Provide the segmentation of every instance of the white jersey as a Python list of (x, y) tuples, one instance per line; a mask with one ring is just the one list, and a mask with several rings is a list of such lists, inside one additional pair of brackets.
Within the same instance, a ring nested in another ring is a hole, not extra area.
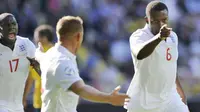
[(62, 46), (57, 44), (56, 45), (48, 50), (45, 54), (45, 58), (40, 62), (42, 74), (42, 91), (43, 89), (42, 96), (42, 108), (41, 112), (76, 112), (76, 107), (78, 103), (79, 96), (74, 93), (68, 89), (70, 86), (77, 81), (81, 80), (77, 66), (76, 57), (76, 56), (72, 54), (72, 53)]
[(1, 44), (0, 45), (0, 92), (0, 108), (3, 107), (10, 108), (8, 109), (14, 110), (23, 109), (22, 100), (24, 89), (25, 83), (28, 76), (29, 71), (29, 67), (30, 63), (27, 57), (32, 58), (34, 58), (35, 51), (35, 47), (33, 43), (27, 38), (23, 38), (23, 37), (18, 36), (16, 37), (17, 39), (13, 51), (9, 48)]
[(42, 61), (44, 57), (45, 58), (44, 54), (45, 56), (45, 52), (43, 52), (39, 49), (41, 48), (37, 48), (35, 54), (35, 58), (40, 64), (41, 59)]
[(148, 25), (147, 25), (142, 29), (140, 29), (134, 32), (130, 38), (130, 44), (132, 55), (132, 57), (134, 65), (135, 73), (128, 90), (127, 93), (131, 98), (131, 100), (129, 104), (124, 108), (130, 109), (135, 108), (139, 108), (135, 106), (138, 105), (142, 108), (146, 109), (150, 109), (157, 108), (170, 102), (170, 98), (175, 96), (179, 98), (180, 100), (180, 97), (177, 92), (176, 87), (176, 82), (175, 84), (177, 71), (178, 47), (177, 49), (178, 43), (177, 35), (173, 32), (172, 31), (169, 37), (168, 37), (166, 41), (161, 41), (157, 46), (151, 55), (146, 58), (142, 60), (139, 60), (135, 57), (137, 57), (138, 53), (141, 49), (150, 39), (157, 38), (157, 37), (152, 34)]

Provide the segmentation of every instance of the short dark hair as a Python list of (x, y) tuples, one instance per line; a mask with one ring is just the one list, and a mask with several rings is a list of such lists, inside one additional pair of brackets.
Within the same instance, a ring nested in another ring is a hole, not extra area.
[(79, 17), (69, 16), (65, 16), (60, 19), (59, 20), (57, 23), (56, 28), (57, 37), (60, 38), (63, 36), (65, 36), (69, 37), (78, 32), (83, 31), (83, 20)]
[(40, 26), (36, 28), (34, 34), (34, 38), (36, 38), (36, 36), (42, 37), (43, 36), (47, 37), (47, 38), (49, 42), (53, 42), (54, 38), (54, 30), (52, 26), (48, 25), (40, 25)]
[(166, 10), (168, 11), (168, 8), (163, 2), (159, 1), (152, 1), (147, 5), (146, 10), (146, 16), (149, 17), (151, 17), (149, 16), (153, 13), (152, 12)]

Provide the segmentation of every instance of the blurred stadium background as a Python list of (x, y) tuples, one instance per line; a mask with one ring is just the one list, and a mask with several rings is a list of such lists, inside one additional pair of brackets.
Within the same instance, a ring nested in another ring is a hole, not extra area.
[[(129, 46), (129, 38), (132, 32), (139, 28), (143, 27), (145, 23), (144, 19), (145, 13), (145, 7), (150, 0), (0, 0), (0, 13), (9, 12), (14, 14), (19, 24), (19, 35), (33, 39), (33, 32), (36, 27), (41, 24), (50, 24), (55, 28), (56, 23), (59, 18), (65, 15), (81, 16), (84, 21), (84, 25), (85, 31), (83, 47), (79, 50), (77, 59), (81, 76), (86, 82), (86, 83), (91, 85), (102, 91), (108, 92), (118, 85), (122, 85), (122, 92), (126, 92), (126, 91), (134, 73), (132, 61)], [(179, 38), (179, 50), (178, 71), (181, 81), (181, 83), (188, 98), (188, 102), (191, 112), (200, 112), (200, 89), (200, 0), (160, 0), (166, 3), (169, 9), (169, 13), (170, 25), (177, 34)], [(79, 112), (122, 112), (126, 111), (121, 107), (113, 107), (109, 105), (94, 104), (81, 99), (78, 108)], [(32, 105), (32, 93), (28, 99), (29, 105)], [(30, 108), (29, 112), (31, 112)]]

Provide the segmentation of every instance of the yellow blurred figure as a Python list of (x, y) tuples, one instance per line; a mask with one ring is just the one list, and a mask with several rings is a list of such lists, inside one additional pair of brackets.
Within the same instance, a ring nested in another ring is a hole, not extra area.
[[(40, 112), (42, 103), (41, 98), (41, 78), (39, 74), (31, 67), (30, 66), (30, 71), (29, 76), (27, 80), (25, 89), (24, 94), (24, 100), (25, 100), (27, 96), (34, 81), (35, 81), (34, 89), (33, 100), (33, 106), (35, 109), (35, 111), (33, 112)], [(54, 31), (52, 27), (48, 25), (42, 25), (38, 27), (37, 27), (34, 33), (34, 40), (36, 44), (40, 44), (40, 49), (39, 46), (37, 51), (36, 49), (36, 53), (39, 49), (39, 51), (45, 52), (44, 53), (50, 49), (50, 48), (54, 46), (53, 39), (54, 41)], [(26, 105), (26, 101), (23, 101), (24, 105)], [(36, 54), (36, 58), (40, 58), (38, 57), (37, 56), (37, 52)]]
[[(41, 78), (39, 74), (37, 74), (37, 72), (32, 68), (31, 67), (30, 74), (32, 79), (35, 80), (34, 90), (33, 99), (33, 104), (34, 108), (39, 109), (37, 108), (41, 108), (41, 102), (42, 104), (41, 99)], [(46, 49), (44, 46), (44, 52), (45, 52), (53, 46), (48, 46), (50, 47), (46, 47)]]

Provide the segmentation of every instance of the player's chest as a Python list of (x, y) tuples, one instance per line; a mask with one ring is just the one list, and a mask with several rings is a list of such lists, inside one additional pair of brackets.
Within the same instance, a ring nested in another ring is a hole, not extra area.
[(160, 59), (164, 61), (170, 62), (177, 61), (178, 57), (178, 51), (177, 44), (175, 43), (176, 42), (170, 39), (166, 40), (168, 41), (163, 41), (156, 47), (155, 52), (154, 54), (157, 59)]
[(30, 64), (27, 58), (26, 59), (27, 55), (26, 51), (19, 52), (18, 50), (20, 49), (14, 49), (14, 51), (10, 50), (6, 48), (4, 50), (0, 50), (0, 70), (7, 74), (8, 75), (19, 74), (23, 76), (24, 75), (28, 75), (26, 74), (28, 69), (29, 69), (29, 64)]

